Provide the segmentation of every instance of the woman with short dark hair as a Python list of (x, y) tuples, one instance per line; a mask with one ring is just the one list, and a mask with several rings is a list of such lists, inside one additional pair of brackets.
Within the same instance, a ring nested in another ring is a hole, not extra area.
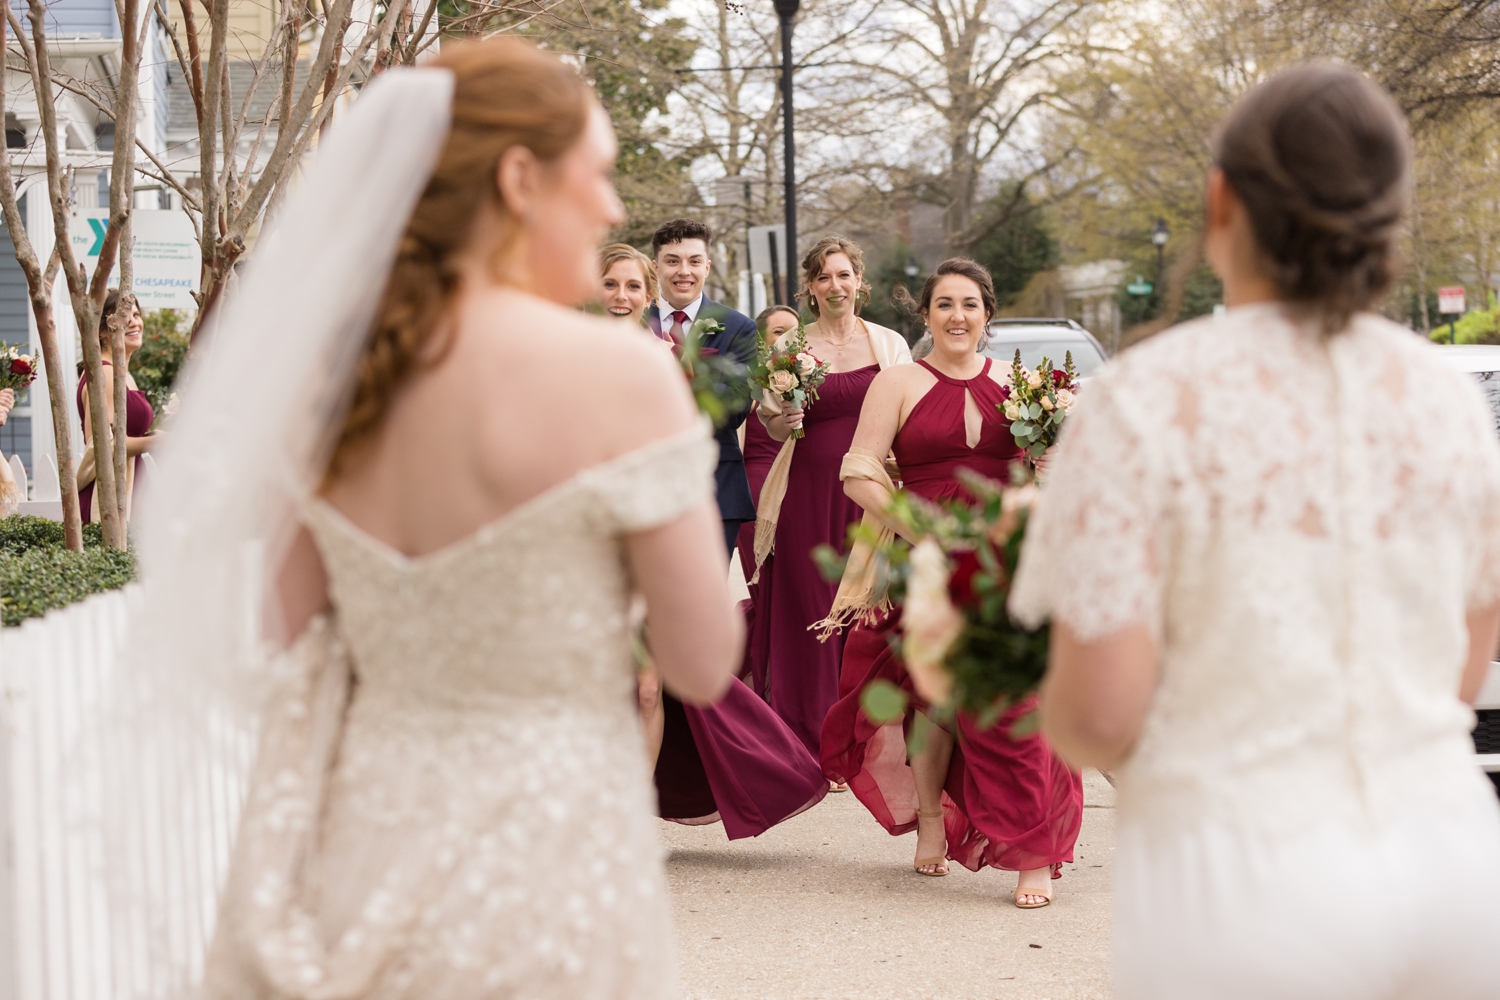
[(1052, 659), (1042, 690), (1043, 730), (1072, 765), (1109, 768), (1118, 780), (1113, 987), (1121, 1000), (1491, 998), (1500, 986), (1500, 808), (1473, 760), (1471, 709), (1500, 632), (1500, 445), (1478, 388), (1421, 338), (1373, 313), (1393, 280), (1399, 224), (1411, 190), (1411, 139), (1396, 103), (1364, 75), (1328, 64), (1285, 71), (1247, 93), (1222, 125), (1207, 182), (1205, 252), (1224, 283), (1227, 315), (1191, 321), (1124, 353), (1089, 383), (1065, 433), (1031, 524), (1009, 606), (1023, 622), (1051, 621)]

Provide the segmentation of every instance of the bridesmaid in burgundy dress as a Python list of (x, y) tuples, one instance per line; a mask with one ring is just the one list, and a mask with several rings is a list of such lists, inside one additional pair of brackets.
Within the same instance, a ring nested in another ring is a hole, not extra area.
[[(654, 758), (659, 813), (663, 818), (694, 825), (722, 821), (729, 839), (753, 836), (821, 801), (829, 787), (816, 760), (760, 698), (744, 684), (732, 684), (719, 702), (707, 707), (688, 706), (661, 689), (659, 676), (649, 667), (641, 672), (638, 695), (649, 755)], [(648, 257), (626, 244), (613, 244), (601, 250), (601, 298), (610, 314), (640, 324), (646, 304), (655, 297), (655, 272)]]
[[(768, 397), (758, 413), (773, 439), (785, 443), (757, 501), (756, 560), (746, 571), (759, 581), (748, 649), (757, 654), (750, 673), (762, 681), (769, 704), (816, 756), (824, 717), (837, 698), (843, 642), (840, 635), (823, 642), (808, 628), (828, 615), (837, 585), (823, 578), (811, 555), (815, 547), (826, 544), (843, 550), (850, 525), (859, 520), (860, 510), (839, 485), (839, 469), (855, 433), (866, 392), (880, 370), (910, 362), (910, 352), (902, 335), (859, 319), (856, 312), (868, 295), (860, 248), (842, 237), (829, 237), (816, 244), (801, 261), (809, 307), (818, 320), (806, 328), (808, 351), (832, 367), (814, 403), (803, 411)], [(791, 441), (792, 430), (802, 426), (806, 436)]]
[[(737, 541), (737, 549), (750, 597), (745, 606), (747, 623), (747, 641), (741, 676), (761, 698), (767, 697), (765, 671), (767, 637), (764, 630), (758, 632), (754, 626), (754, 613), (761, 582), (749, 583), (755, 571), (754, 543), (756, 522), (742, 524)], [(763, 423), (758, 419), (756, 410), (752, 409), (751, 417), (742, 426), (744, 433), (742, 448), (752, 501), (758, 505), (762, 487), (781, 448), (781, 443), (772, 438)], [(785, 333), (799, 325), (800, 317), (794, 308), (782, 304), (764, 309), (756, 320), (763, 340), (773, 344)]]
[[(892, 644), (901, 611), (897, 608), (853, 629), (845, 645), (838, 700), (822, 727), (822, 762), (826, 776), (846, 782), (888, 832), (898, 835), (918, 829), (915, 869), (924, 875), (947, 875), (946, 857), (976, 871), (986, 865), (1020, 872), (1014, 902), (1023, 909), (1047, 905), (1062, 862), (1071, 861), (1083, 811), (1081, 776), (1069, 770), (1040, 734), (1012, 740), (1009, 725), (1036, 707), (1034, 696), (1016, 705), (990, 729), (982, 730), (961, 713), (954, 732), (928, 723), (921, 750), (908, 760), (906, 739), (916, 715), (926, 710)], [(1004, 371), (976, 351), (995, 304), (990, 275), (975, 262), (956, 258), (939, 266), (924, 288), (920, 305), (935, 343), (930, 357), (881, 375), (870, 390), (853, 444), (854, 453), (883, 456), (893, 447), (905, 489), (939, 502), (966, 494), (955, 473), (963, 467), (1003, 482), (1020, 453), (998, 408)], [(897, 684), (910, 698), (905, 720), (877, 727), (862, 712), (859, 696), (868, 683), (882, 678)], [(880, 516), (890, 493), (874, 479), (850, 477), (844, 486), (863, 508)]]
[[(128, 372), (129, 360), (143, 343), (143, 321), (137, 306), (127, 322), (124, 340), (127, 365), (127, 396), (126, 445), (129, 474), (128, 485), (133, 487), (140, 464), (140, 456), (150, 449), (154, 437), (149, 432), (155, 417), (154, 409), (145, 393), (139, 390)], [(108, 325), (118, 307), (119, 291), (111, 290), (107, 294), (101, 315), (99, 335), (102, 343), (105, 399), (113, 400), (113, 368), (110, 361)], [(77, 390), (77, 404), (86, 445), (92, 445), (92, 430), (87, 391), (87, 372), (82, 370)], [(98, 519), (92, 507), (92, 498), (96, 487), (91, 477), (78, 491), (81, 520), (86, 523)], [(113, 422), (112, 407), (108, 418)]]

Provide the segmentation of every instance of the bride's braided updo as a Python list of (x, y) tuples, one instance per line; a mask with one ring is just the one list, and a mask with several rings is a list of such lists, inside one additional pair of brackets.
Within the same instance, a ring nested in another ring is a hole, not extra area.
[(1394, 277), (1396, 231), (1410, 194), (1410, 137), (1403, 116), (1391, 97), (1364, 75), (1332, 64), (1312, 64), (1289, 70), (1254, 88), (1240, 101), (1223, 124), (1215, 141), (1215, 162), (1248, 211), (1266, 273), (1284, 297), (1313, 309), (1327, 334), (1344, 329), (1353, 313), (1370, 307), (1385, 293)]
[(497, 256), (504, 255), (522, 223), (504, 204), (496, 182), (499, 157), (512, 146), (525, 146), (543, 163), (557, 160), (581, 138), (589, 120), (591, 92), (579, 74), (556, 57), (517, 39), (500, 39), (446, 47), (432, 67), (449, 69), (454, 76), (451, 128), (441, 156), (408, 221), (378, 307), (365, 352), (360, 360), (352, 401), (329, 467), (333, 475), (352, 451), (378, 429), (397, 390), (421, 368), (442, 358), (452, 331), (445, 315), (458, 289), (459, 278), (453, 257), (470, 241), (474, 221), (486, 201), (499, 209), (507, 231)]

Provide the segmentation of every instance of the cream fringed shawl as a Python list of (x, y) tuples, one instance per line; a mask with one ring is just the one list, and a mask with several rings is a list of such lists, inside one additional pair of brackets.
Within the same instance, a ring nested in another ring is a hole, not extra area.
[[(817, 630), (821, 642), (847, 625), (889, 609), (891, 605), (879, 572), (876, 550), (886, 546), (894, 539), (894, 530), (873, 512), (865, 511), (862, 520), (862, 535), (850, 551), (839, 587), (827, 617), (808, 628)], [(893, 495), (895, 487), (885, 458), (865, 449), (851, 448), (842, 461), (839, 480), (866, 479), (879, 484)], [(872, 535), (876, 540), (873, 544), (868, 540)]]
[[(762, 487), (758, 503), (754, 544), (755, 567), (749, 583), (756, 583), (764, 560), (773, 552), (780, 510), (785, 496), (796, 438), (788, 438), (782, 445)], [(882, 370), (897, 365), (911, 362), (910, 348), (903, 336), (895, 331), (861, 319), (857, 320), (868, 334), (877, 363)], [(760, 409), (771, 417), (781, 414), (780, 400), (767, 391), (759, 403)]]

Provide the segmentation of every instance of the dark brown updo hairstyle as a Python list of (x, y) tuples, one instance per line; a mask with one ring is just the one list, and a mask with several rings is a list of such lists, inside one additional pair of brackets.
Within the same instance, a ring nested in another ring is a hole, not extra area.
[[(103, 356), (107, 361), (111, 361), (111, 346), (109, 328), (110, 321), (118, 310), (121, 296), (118, 288), (108, 289), (100, 311), (98, 325), (98, 336)], [(80, 359), (77, 363), (77, 374), (82, 377), (87, 367), (86, 361)], [(139, 312), (139, 301), (137, 300), (136, 307)]]
[[(486, 203), (499, 209), (509, 234), (514, 234), (522, 223), (504, 204), (495, 178), (499, 159), (511, 146), (525, 146), (543, 163), (554, 162), (581, 140), (591, 111), (592, 93), (577, 72), (556, 57), (517, 39), (505, 38), (449, 46), (429, 66), (451, 70), (454, 80), (450, 131), (440, 158), (409, 219), (388, 277), (358, 371), (352, 402), (330, 465), (330, 474), (379, 428), (396, 392), (416, 371), (439, 361), (448, 347), (444, 316), (458, 288), (459, 276), (452, 259), (469, 241), (474, 220)], [(508, 250), (512, 240), (504, 239), (497, 258)]]
[(1391, 96), (1362, 74), (1333, 64), (1310, 64), (1291, 69), (1255, 87), (1239, 101), (1218, 130), (1213, 159), (1248, 212), (1266, 273), (1287, 300), (1310, 307), (1328, 334), (1344, 329), (1353, 313), (1371, 307), (1386, 291), (1394, 278), (1396, 230), (1409, 198), (1411, 146), (1406, 122)]
[(814, 317), (819, 317), (819, 307), (810, 290), (812, 282), (822, 271), (828, 258), (835, 253), (842, 253), (849, 258), (859, 285), (855, 297), (855, 312), (859, 311), (869, 302), (871, 287), (864, 279), (865, 266), (862, 251), (858, 245), (845, 237), (834, 235), (819, 240), (804, 256), (801, 263), (801, 273), (802, 289), (796, 295), (800, 298), (805, 297), (808, 309)]

